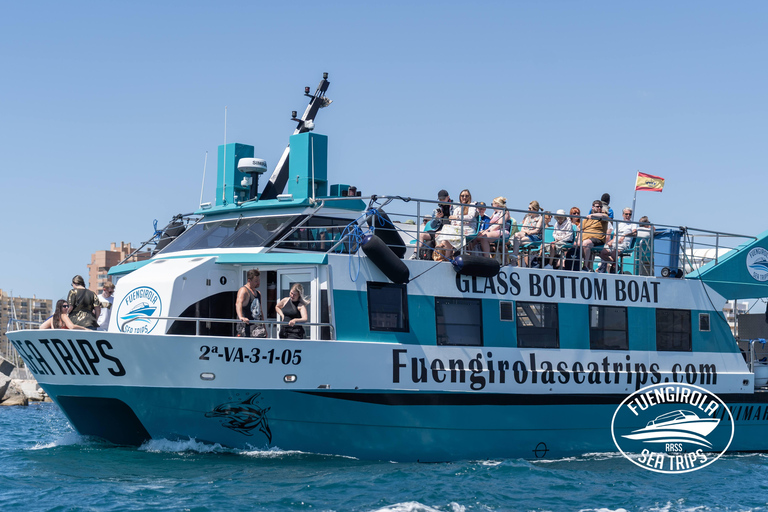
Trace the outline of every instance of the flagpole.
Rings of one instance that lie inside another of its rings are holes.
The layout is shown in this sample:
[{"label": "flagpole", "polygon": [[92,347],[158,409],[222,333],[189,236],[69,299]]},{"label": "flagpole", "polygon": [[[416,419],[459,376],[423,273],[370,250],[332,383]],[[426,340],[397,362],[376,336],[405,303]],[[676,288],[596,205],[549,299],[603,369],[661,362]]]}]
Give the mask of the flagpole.
[{"label": "flagpole", "polygon": [[635,209],[636,203],[637,184],[637,180],[639,177],[639,170],[637,171],[634,189],[634,194],[632,206],[632,213],[631,220],[634,220]]}]

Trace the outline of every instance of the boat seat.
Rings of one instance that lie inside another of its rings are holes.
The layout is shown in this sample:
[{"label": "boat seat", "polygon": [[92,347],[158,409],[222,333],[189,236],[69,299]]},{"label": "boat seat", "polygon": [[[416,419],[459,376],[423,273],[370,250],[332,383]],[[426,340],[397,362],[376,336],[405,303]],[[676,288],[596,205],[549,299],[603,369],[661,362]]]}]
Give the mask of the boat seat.
[{"label": "boat seat", "polygon": [[529,265],[530,265],[535,257],[534,253],[538,252],[539,262],[543,256],[544,247],[554,241],[554,228],[547,225],[544,229],[544,235],[542,241],[524,243],[520,248],[520,254],[525,255]]}]

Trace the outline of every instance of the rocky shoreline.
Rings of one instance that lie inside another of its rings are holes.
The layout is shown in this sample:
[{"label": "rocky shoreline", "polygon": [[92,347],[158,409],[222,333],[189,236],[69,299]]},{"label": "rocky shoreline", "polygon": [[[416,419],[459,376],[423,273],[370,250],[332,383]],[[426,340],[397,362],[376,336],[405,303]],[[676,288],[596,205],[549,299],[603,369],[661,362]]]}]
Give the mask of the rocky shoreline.
[{"label": "rocky shoreline", "polygon": [[13,371],[15,366],[0,356],[0,406],[27,406],[31,402],[51,402],[50,398],[39,386],[36,380],[32,379],[20,379],[12,378]]}]

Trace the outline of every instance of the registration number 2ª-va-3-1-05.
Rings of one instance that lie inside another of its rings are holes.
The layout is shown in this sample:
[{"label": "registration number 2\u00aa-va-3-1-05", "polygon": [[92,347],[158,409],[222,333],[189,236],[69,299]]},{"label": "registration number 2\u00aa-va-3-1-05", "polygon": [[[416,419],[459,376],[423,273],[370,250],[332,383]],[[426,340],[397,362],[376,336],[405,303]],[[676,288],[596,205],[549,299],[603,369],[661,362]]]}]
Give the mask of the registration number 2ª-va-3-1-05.
[{"label": "registration number 2\u00aa-va-3-1-05", "polygon": [[227,362],[252,363],[257,363],[264,360],[267,364],[300,365],[301,361],[301,349],[292,351],[288,349],[283,350],[282,352],[271,349],[262,353],[260,349],[255,347],[251,348],[249,353],[247,347],[244,352],[242,347],[225,347],[201,345],[200,350],[201,354],[199,360],[208,360],[220,358]]}]

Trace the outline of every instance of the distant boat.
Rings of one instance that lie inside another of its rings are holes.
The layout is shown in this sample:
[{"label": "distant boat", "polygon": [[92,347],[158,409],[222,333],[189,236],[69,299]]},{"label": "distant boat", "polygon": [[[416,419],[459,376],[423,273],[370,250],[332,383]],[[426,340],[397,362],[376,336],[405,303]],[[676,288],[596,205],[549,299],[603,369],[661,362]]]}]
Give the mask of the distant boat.
[{"label": "distant boat", "polygon": [[693,411],[677,410],[659,416],[647,424],[644,428],[636,430],[630,435],[621,436],[629,439],[652,443],[688,442],[699,445],[708,447],[712,446],[705,436],[709,435],[717,426],[721,420],[713,418],[700,418]]}]

